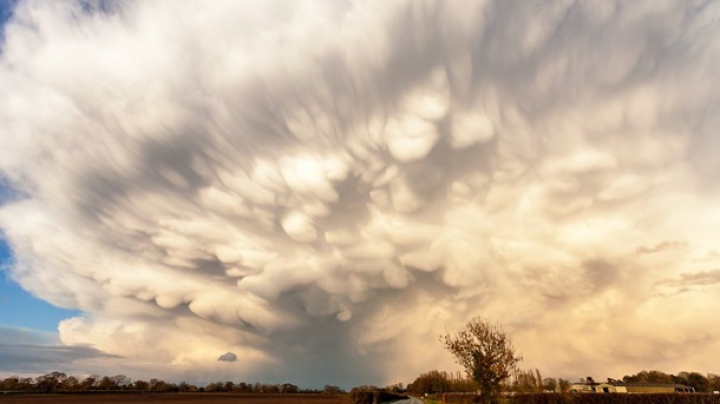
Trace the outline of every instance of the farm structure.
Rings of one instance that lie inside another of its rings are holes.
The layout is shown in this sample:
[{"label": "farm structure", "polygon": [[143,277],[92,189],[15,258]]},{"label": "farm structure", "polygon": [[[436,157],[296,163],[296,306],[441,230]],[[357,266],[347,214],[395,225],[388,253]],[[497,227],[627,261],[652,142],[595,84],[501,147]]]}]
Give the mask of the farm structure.
[{"label": "farm structure", "polygon": [[694,393],[695,391],[693,387],[680,384],[663,384],[641,383],[626,383],[615,381],[599,384],[595,387],[597,393],[639,393],[643,394],[662,393]]},{"label": "farm structure", "polygon": [[690,386],[679,384],[634,383],[626,383],[612,379],[604,383],[577,383],[570,386],[571,393],[612,393],[645,394],[690,393],[694,393],[695,389]]}]

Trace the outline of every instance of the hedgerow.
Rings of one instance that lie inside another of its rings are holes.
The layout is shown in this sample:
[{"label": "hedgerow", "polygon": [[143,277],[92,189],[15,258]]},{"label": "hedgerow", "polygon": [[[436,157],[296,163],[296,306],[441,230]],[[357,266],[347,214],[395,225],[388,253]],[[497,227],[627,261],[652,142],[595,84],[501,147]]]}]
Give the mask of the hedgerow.
[{"label": "hedgerow", "polygon": [[[720,395],[707,394],[703,393],[685,394],[680,393],[676,394],[565,394],[539,393],[537,394],[520,394],[498,400],[502,403],[513,404],[720,404]],[[473,404],[481,402],[481,396],[473,394],[453,394],[449,393],[442,396],[442,401],[447,404]]]}]

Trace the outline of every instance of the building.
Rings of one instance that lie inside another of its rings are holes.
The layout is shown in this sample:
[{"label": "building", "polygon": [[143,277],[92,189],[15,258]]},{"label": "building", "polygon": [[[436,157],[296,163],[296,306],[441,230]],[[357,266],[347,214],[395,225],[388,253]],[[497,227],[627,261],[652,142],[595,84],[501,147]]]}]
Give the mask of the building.
[{"label": "building", "polygon": [[620,381],[612,380],[607,381],[609,382],[597,384],[594,388],[595,392],[600,393],[616,393],[643,394],[694,393],[695,391],[693,387],[679,384],[664,384],[642,383],[624,383]]},{"label": "building", "polygon": [[590,376],[585,378],[581,378],[579,383],[574,383],[569,386],[569,392],[574,393],[596,393],[596,388],[600,383],[595,382],[594,378]]},{"label": "building", "polygon": [[593,381],[584,381],[580,383],[574,383],[570,385],[569,390],[572,393],[596,393],[597,386],[600,384]]}]

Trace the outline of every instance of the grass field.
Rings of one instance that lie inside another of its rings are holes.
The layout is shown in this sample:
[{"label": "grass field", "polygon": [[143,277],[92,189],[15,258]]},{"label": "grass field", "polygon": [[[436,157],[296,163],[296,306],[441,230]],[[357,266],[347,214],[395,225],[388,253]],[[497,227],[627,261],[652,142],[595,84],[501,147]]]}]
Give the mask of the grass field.
[{"label": "grass field", "polygon": [[349,396],[345,395],[330,396],[326,395],[255,395],[224,393],[162,393],[158,394],[64,394],[0,396],[0,404],[100,404],[107,403],[114,404],[137,403],[160,404],[200,404],[204,403],[215,404],[322,404],[351,404]]}]

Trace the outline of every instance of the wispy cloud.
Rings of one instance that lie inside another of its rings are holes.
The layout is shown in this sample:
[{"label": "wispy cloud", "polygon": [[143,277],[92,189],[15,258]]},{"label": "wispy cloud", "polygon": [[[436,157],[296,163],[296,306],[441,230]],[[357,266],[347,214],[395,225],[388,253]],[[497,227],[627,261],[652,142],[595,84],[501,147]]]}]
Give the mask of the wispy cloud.
[{"label": "wispy cloud", "polygon": [[697,286],[707,286],[720,284],[720,269],[714,269],[716,270],[688,273],[682,273],[679,277],[666,279],[659,281],[657,285],[668,286],[672,286],[680,288],[686,292],[688,287]]},{"label": "wispy cloud", "polygon": [[687,246],[687,244],[683,242],[675,241],[664,241],[653,246],[640,246],[635,249],[636,254],[650,254],[664,251],[677,248],[682,248]]},{"label": "wispy cloud", "polygon": [[[394,382],[432,368],[453,366],[436,339],[478,312],[506,324],[530,365],[561,376],[618,374],[659,362],[652,345],[678,351],[700,329],[686,318],[712,325],[720,302],[711,291],[669,296],[655,294],[656,281],[715,268],[720,261],[696,261],[717,249],[720,215],[717,199],[720,102],[718,2],[655,1],[649,2],[487,1],[458,4],[435,1],[360,2],[266,1],[161,2],[103,2],[104,8],[83,6],[74,1],[22,0],[6,31],[7,40],[0,62],[0,172],[26,198],[0,207],[0,224],[18,259],[11,273],[26,289],[58,306],[81,309],[88,316],[64,321],[58,327],[63,344],[91,344],[98,350],[164,368],[217,375],[294,378],[302,383]],[[711,370],[710,355],[690,354],[662,359],[669,372],[679,367]],[[694,348],[697,353],[719,348],[711,337]],[[608,354],[619,345],[635,353],[628,359]],[[235,352],[238,362],[218,363],[219,354]],[[679,319],[670,326],[664,314],[671,310]],[[714,325],[703,333],[720,334]]]}]

